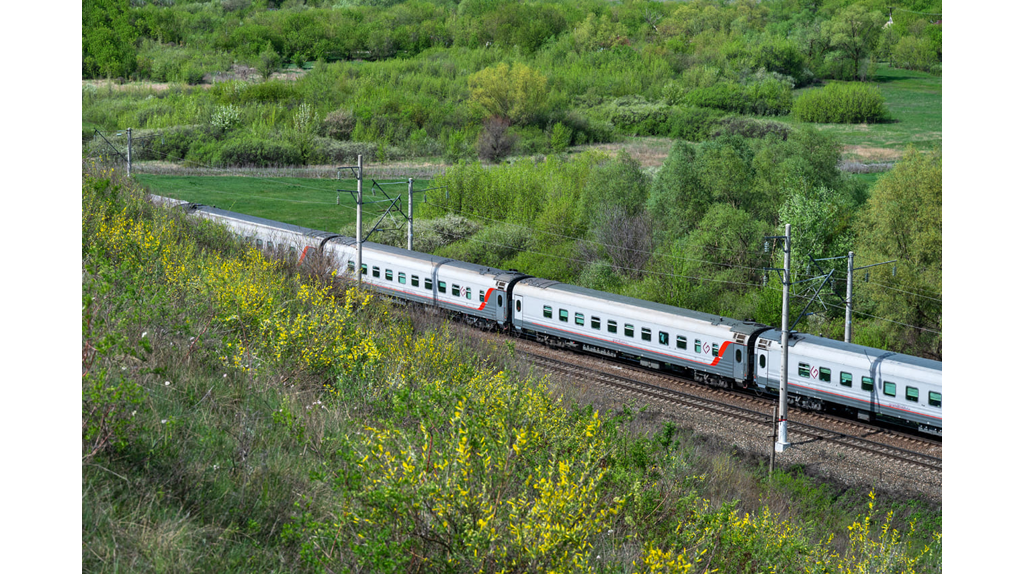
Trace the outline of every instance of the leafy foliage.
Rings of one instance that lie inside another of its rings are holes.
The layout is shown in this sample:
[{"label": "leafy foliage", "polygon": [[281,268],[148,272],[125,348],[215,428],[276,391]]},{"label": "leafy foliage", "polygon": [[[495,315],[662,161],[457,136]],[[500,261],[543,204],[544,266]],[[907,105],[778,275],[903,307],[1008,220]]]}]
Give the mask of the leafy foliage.
[{"label": "leafy foliage", "polygon": [[511,68],[506,64],[502,63],[494,67],[485,68],[467,79],[473,101],[492,115],[506,118],[514,123],[522,123],[539,112],[547,96],[547,79],[540,73],[520,63],[516,63]]},{"label": "leafy foliage", "polygon": [[[856,243],[858,256],[871,263],[897,259],[895,276],[884,272],[873,274],[865,288],[871,295],[871,309],[898,322],[879,324],[875,332],[880,333],[886,343],[902,338],[908,351],[941,359],[942,291],[942,196],[941,155],[926,155],[911,148],[893,170],[879,179],[863,213]],[[925,330],[908,327],[921,325]]]},{"label": "leafy foliage", "polygon": [[800,96],[794,105],[793,113],[797,120],[820,123],[845,123],[882,122],[890,118],[880,91],[876,87],[855,83],[847,83],[833,82],[820,89],[811,90]]}]

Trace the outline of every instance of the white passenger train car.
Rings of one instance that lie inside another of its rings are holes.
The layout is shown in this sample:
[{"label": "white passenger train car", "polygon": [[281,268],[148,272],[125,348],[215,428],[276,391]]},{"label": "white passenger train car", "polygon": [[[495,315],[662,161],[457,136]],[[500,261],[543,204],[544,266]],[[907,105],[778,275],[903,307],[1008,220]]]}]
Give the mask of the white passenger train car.
[{"label": "white passenger train car", "polygon": [[[370,242],[364,242],[362,252],[362,280],[364,284],[396,298],[432,306],[463,314],[467,323],[483,327],[501,328],[506,324],[508,302],[506,292],[509,283],[524,275],[520,274]],[[324,250],[354,279],[358,245],[354,238],[337,237],[328,242]]]},{"label": "white passenger train car", "polygon": [[[942,436],[942,366],[941,362],[795,332],[789,339],[787,390],[793,404],[809,409],[820,410],[826,405],[842,408],[868,421],[877,418],[916,427],[921,431]],[[781,374],[781,331],[774,329],[759,335],[756,352],[756,385],[761,388],[779,389]]]},{"label": "white passenger train car", "polygon": [[726,318],[538,278],[528,278],[515,283],[513,294],[513,326],[522,333],[552,345],[576,348],[601,355],[636,360],[644,366],[676,370],[709,384],[746,386],[751,366],[748,358],[753,335],[767,328],[763,325]]}]

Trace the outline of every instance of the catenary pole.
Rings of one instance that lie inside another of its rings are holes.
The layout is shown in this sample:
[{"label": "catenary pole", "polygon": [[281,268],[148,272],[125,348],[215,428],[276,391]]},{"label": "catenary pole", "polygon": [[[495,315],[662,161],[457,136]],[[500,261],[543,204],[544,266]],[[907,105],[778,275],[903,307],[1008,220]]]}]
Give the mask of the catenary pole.
[{"label": "catenary pole", "polygon": [[408,182],[408,226],[407,249],[411,251],[413,248],[413,179],[409,177]]},{"label": "catenary pole", "polygon": [[132,128],[127,128],[127,174],[130,178],[131,175],[132,155]]},{"label": "catenary pole", "polygon": [[357,285],[361,286],[362,278],[362,237],[363,233],[362,222],[362,207],[363,199],[362,195],[363,179],[363,161],[361,153],[357,158],[357,200],[356,204],[357,226],[357,259],[356,263]]},{"label": "catenary pole", "polygon": [[844,340],[847,344],[852,342],[852,301],[853,283],[854,261],[854,252],[848,252],[848,258],[847,281],[846,299]]},{"label": "catenary pole", "polygon": [[778,438],[775,444],[775,451],[779,453],[783,452],[790,446],[787,429],[788,405],[788,360],[789,332],[788,328],[790,269],[791,241],[791,225],[787,223],[785,227],[784,250],[783,293],[783,301],[781,335],[782,356],[781,363],[778,426]]}]

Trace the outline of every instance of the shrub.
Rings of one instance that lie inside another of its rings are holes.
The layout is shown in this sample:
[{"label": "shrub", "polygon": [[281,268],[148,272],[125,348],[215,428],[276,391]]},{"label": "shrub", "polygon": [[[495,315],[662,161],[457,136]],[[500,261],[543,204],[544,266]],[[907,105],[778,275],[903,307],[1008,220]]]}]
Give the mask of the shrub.
[{"label": "shrub", "polygon": [[711,86],[693,89],[680,99],[682,103],[692,106],[712,108],[740,114],[775,115],[788,114],[792,106],[791,85],[788,81],[773,74],[759,75],[754,82],[746,86],[730,82],[720,82]]},{"label": "shrub", "polygon": [[238,94],[239,103],[272,102],[287,102],[300,96],[299,92],[292,82],[271,81],[257,84],[245,84]]},{"label": "shrub", "polygon": [[270,140],[251,138],[230,140],[221,147],[214,163],[222,167],[237,166],[277,166],[298,165],[303,163],[301,151],[294,145],[280,140]]},{"label": "shrub", "polygon": [[235,106],[230,104],[225,106],[218,106],[211,119],[211,125],[216,129],[220,131],[227,131],[239,123],[241,110]]},{"label": "shrub", "polygon": [[357,161],[358,155],[363,155],[365,159],[374,157],[377,151],[377,145],[372,142],[341,142],[333,139],[320,137],[313,138],[313,144],[328,161],[332,163],[353,164]]},{"label": "shrub", "polygon": [[344,109],[339,109],[327,114],[323,120],[321,127],[322,135],[337,140],[349,140],[356,125],[356,119],[350,110]]},{"label": "shrub", "polygon": [[493,117],[484,121],[483,128],[477,139],[477,152],[480,159],[494,163],[498,162],[505,157],[511,154],[516,142],[516,136],[508,131],[510,124],[509,120],[498,117]]},{"label": "shrub", "polygon": [[709,139],[719,124],[720,119],[726,114],[721,111],[707,108],[680,106],[672,109],[668,123],[668,136],[674,139],[681,139],[694,142]]},{"label": "shrub", "polygon": [[800,121],[819,123],[870,123],[888,121],[890,118],[880,91],[877,87],[855,82],[833,82],[820,89],[808,91],[797,99],[793,106],[793,115]]},{"label": "shrub", "polygon": [[749,138],[763,138],[770,134],[778,134],[782,140],[786,140],[792,130],[787,125],[779,122],[760,120],[742,117],[730,116],[720,120],[719,129],[715,131],[712,137],[718,137],[726,135],[739,135]]},{"label": "shrub", "polygon": [[893,67],[913,70],[928,71],[937,63],[938,57],[929,40],[924,38],[904,37],[896,44],[891,56],[891,63]]},{"label": "shrub", "polygon": [[603,119],[611,123],[618,131],[635,135],[665,135],[667,122],[671,108],[663,102],[650,102],[642,96],[635,95],[620,98],[601,104],[595,108],[595,112]]},{"label": "shrub", "polygon": [[269,80],[274,72],[280,68],[282,63],[282,58],[274,49],[272,45],[268,42],[266,48],[259,55],[257,68],[265,81]]},{"label": "shrub", "polygon": [[551,128],[550,143],[550,148],[553,153],[560,153],[565,152],[572,143],[573,133],[572,128],[566,126],[559,121]]}]

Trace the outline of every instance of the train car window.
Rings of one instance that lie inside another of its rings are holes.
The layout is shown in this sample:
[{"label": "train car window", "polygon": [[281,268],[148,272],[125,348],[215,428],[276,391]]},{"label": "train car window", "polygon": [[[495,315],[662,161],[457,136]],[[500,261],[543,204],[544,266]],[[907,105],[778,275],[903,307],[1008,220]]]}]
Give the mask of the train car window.
[{"label": "train car window", "polygon": [[552,315],[553,311],[551,306],[543,306],[543,316],[548,319],[552,318]]},{"label": "train car window", "polygon": [[625,324],[624,327],[624,332],[625,336],[629,337],[633,337],[634,335],[634,326],[630,324]]},{"label": "train car window", "polygon": [[735,361],[738,363],[742,361],[742,353],[740,349],[735,350]]},{"label": "train car window", "polygon": [[641,331],[641,336],[642,340],[647,341],[651,341],[651,330],[648,328],[642,328]]},{"label": "train car window", "polygon": [[388,269],[385,269],[385,279],[389,281],[393,281],[393,274],[392,270]]},{"label": "train car window", "polygon": [[798,363],[798,376],[805,378],[810,378],[810,365],[806,363]]},{"label": "train car window", "polygon": [[762,369],[766,367],[766,356],[762,353],[759,358],[759,365]]},{"label": "train car window", "polygon": [[362,264],[361,267],[361,274],[363,275],[367,275],[368,271],[368,269],[367,264]]},{"label": "train car window", "polygon": [[574,316],[574,320],[575,324],[579,326],[583,326],[585,323],[585,319],[584,314],[580,313],[575,313]]},{"label": "train car window", "polygon": [[517,312],[522,310],[521,300],[516,300],[516,310]]},{"label": "train car window", "polygon": [[456,284],[452,284],[451,292],[452,296],[457,297],[461,296],[461,293],[460,286]]},{"label": "train car window", "polygon": [[481,303],[485,302],[485,294],[483,290],[482,289],[479,293],[479,300]]},{"label": "train car window", "polygon": [[411,275],[411,286],[416,287],[420,286],[419,285],[419,277],[416,275]]},{"label": "train car window", "polygon": [[719,352],[719,346],[716,342],[716,344],[712,344],[712,355],[716,357],[718,356]]},{"label": "train car window", "polygon": [[499,307],[502,307],[503,305],[503,299],[501,294],[498,295],[497,303]]},{"label": "train car window", "polygon": [[373,266],[372,269],[372,276],[376,278],[380,278],[380,268],[377,266]]},{"label": "train car window", "polygon": [[430,278],[425,278],[424,281],[424,289],[432,291],[433,289],[433,280]]},{"label": "train car window", "polygon": [[593,329],[595,329],[600,330],[601,326],[601,318],[592,316],[591,319],[591,325]]},{"label": "train car window", "polygon": [[355,263],[351,260],[347,262],[347,268],[348,272],[354,273],[355,269]]},{"label": "train car window", "polygon": [[852,382],[853,378],[851,374],[846,372],[840,372],[840,384],[844,386],[852,387]]},{"label": "train car window", "polygon": [[296,258],[297,252],[296,247],[292,246],[290,246],[288,251],[288,255],[289,259],[294,261]]},{"label": "train car window", "polygon": [[607,323],[607,331],[611,333],[617,333],[617,322],[613,320],[608,320]]},{"label": "train car window", "polygon": [[917,388],[908,386],[906,389],[906,393],[905,395],[907,400],[911,402],[918,402],[919,396],[919,392]]},{"label": "train car window", "polygon": [[830,382],[831,378],[831,373],[829,368],[822,367],[819,371],[819,379],[824,382]]},{"label": "train car window", "polygon": [[559,312],[559,320],[562,322],[568,322],[568,311],[564,309],[560,309]]},{"label": "train car window", "polygon": [[659,343],[662,345],[668,345],[669,343],[669,335],[667,332],[663,332],[659,331]]},{"label": "train car window", "polygon": [[862,382],[861,384],[862,390],[871,391],[873,390],[873,378],[869,377],[862,377]]},{"label": "train car window", "polygon": [[683,350],[687,350],[687,338],[683,336],[676,336],[676,347]]},{"label": "train car window", "polygon": [[262,249],[263,247],[263,243],[262,239],[257,238],[256,241],[256,245],[258,249]]},{"label": "train car window", "polygon": [[272,242],[268,241],[267,244],[267,249],[269,250],[273,250],[274,246],[274,245]]},{"label": "train car window", "polygon": [[447,293],[447,287],[446,282],[442,281],[438,281],[438,292],[441,293]]},{"label": "train car window", "polygon": [[398,275],[398,282],[403,285],[406,284],[406,274],[403,272],[399,272]]},{"label": "train car window", "polygon": [[468,300],[470,300],[472,299],[472,295],[471,288],[468,288],[467,286],[465,294],[465,298]]},{"label": "train car window", "polygon": [[929,400],[929,406],[941,407],[941,393],[935,392],[930,390],[928,394]]},{"label": "train car window", "polygon": [[700,354],[702,349],[701,345],[701,341],[699,339],[695,339],[694,348],[695,353]]},{"label": "train car window", "polygon": [[897,392],[896,384],[891,382],[887,382],[883,381],[883,394],[890,396],[896,396],[896,390]]}]

